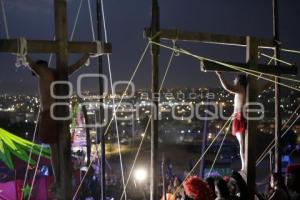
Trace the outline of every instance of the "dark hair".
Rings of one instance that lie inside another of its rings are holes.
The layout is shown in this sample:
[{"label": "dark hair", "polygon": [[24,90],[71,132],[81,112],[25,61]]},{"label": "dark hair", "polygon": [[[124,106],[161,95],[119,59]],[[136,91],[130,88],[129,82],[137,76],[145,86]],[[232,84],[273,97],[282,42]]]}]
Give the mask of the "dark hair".
[{"label": "dark hair", "polygon": [[216,196],[215,191],[215,187],[214,183],[215,181],[215,177],[209,176],[211,177],[207,177],[205,180],[208,184],[213,193],[215,199]]},{"label": "dark hair", "polygon": [[241,85],[246,88],[248,83],[247,76],[246,74],[242,73],[241,73],[236,76],[237,82]]},{"label": "dark hair", "polygon": [[48,66],[48,62],[44,60],[37,60],[36,63],[37,65],[41,65]]},{"label": "dark hair", "polygon": [[226,182],[222,179],[219,179],[215,180],[215,186],[219,191],[219,195],[220,193],[221,197],[226,198],[230,197],[230,193]]}]

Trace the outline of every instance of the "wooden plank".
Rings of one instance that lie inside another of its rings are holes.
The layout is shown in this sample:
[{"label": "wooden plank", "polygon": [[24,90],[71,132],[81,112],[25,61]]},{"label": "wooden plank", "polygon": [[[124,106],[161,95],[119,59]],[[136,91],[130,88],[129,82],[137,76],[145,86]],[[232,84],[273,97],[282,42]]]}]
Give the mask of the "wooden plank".
[{"label": "wooden plank", "polygon": [[[152,74],[152,101],[154,105],[151,108],[151,162],[150,179],[151,177],[150,184],[150,200],[155,200],[159,199],[158,190],[158,184],[159,180],[158,175],[158,124],[158,117],[155,115],[158,113],[159,103],[159,99],[156,97],[159,90],[159,56],[160,50],[159,46],[152,44],[151,49]],[[160,20],[158,0],[152,0],[152,11],[151,28],[152,26],[151,37],[155,36],[160,29]],[[160,38],[156,36],[153,40],[158,43],[160,42]]]},{"label": "wooden plank", "polygon": [[[266,73],[276,75],[288,74],[289,75],[297,75],[298,72],[297,67],[296,65],[288,66],[284,66],[264,65],[257,65],[257,71],[264,73]],[[239,72],[239,71],[225,66],[220,64],[215,63],[210,61],[203,61],[203,64],[201,64],[201,70],[204,71],[214,71],[233,72]],[[245,69],[249,69],[248,65],[244,63],[232,63],[230,62],[226,64],[231,64],[242,68]]]},{"label": "wooden plank", "polygon": [[[56,41],[38,40],[27,40],[27,44],[28,52],[31,53],[53,53],[58,52],[58,48],[57,43]],[[83,42],[68,42],[67,48],[69,53],[97,53],[97,44],[94,42],[87,42],[81,41]],[[18,39],[0,39],[0,52],[7,52],[14,53],[18,52]],[[112,47],[110,43],[104,43],[103,41],[102,46],[102,53],[104,54],[111,53],[112,51]]]},{"label": "wooden plank", "polygon": [[[191,32],[175,29],[160,29],[159,34],[159,35],[161,39],[171,40],[184,41],[195,42],[210,43],[224,45],[230,45],[241,46],[246,47],[246,36],[233,36],[222,34],[216,34],[200,32]],[[270,39],[261,38],[257,38],[258,44],[259,46],[266,47],[273,47],[274,45],[274,41]],[[151,37],[151,29],[147,27],[144,31],[144,36],[145,36],[149,38]]]},{"label": "wooden plank", "polygon": [[[71,136],[69,127],[70,121],[68,120],[58,121],[59,141],[58,145],[59,159],[59,192],[60,192],[58,200],[68,200],[73,198],[72,180],[72,176],[71,147]],[[57,41],[57,50],[56,61],[57,65],[56,68],[58,72],[58,81],[68,81],[67,66],[68,68],[68,53],[67,48],[68,44],[67,39],[67,6],[66,0],[54,0],[55,16],[55,34]],[[58,116],[68,116],[69,110],[68,106],[60,106],[57,110]],[[65,95],[69,93],[69,88],[62,85],[58,85],[57,90],[57,95]],[[58,102],[65,103],[70,103],[70,99],[58,99]]]},{"label": "wooden plank", "polygon": [[[281,105],[280,98],[280,91],[281,89],[279,83],[280,85],[281,80],[277,77],[275,77],[275,109],[274,107],[275,115],[275,161],[274,172],[279,174],[282,175],[282,163],[281,159],[282,155],[281,150],[281,140],[282,130],[281,132],[282,125],[280,109],[280,103]],[[278,2],[277,0],[273,0],[272,2],[273,6],[273,34],[274,40],[280,41],[279,40],[279,31],[278,6]],[[275,47],[274,53],[276,58],[277,59],[280,59],[280,52],[278,43]],[[276,59],[274,65],[275,64],[279,68],[278,63]]]},{"label": "wooden plank", "polygon": [[[250,195],[250,200],[254,200],[255,198],[256,184],[255,179],[256,181],[256,160],[255,151],[256,141],[257,127],[258,121],[254,119],[249,119],[249,117],[253,118],[258,116],[257,112],[249,112],[247,117],[247,129],[245,139],[245,159],[246,177],[248,188]],[[253,38],[247,37],[247,52],[246,59],[247,63],[252,70],[257,70],[257,58],[258,48],[257,41]],[[257,78],[250,75],[248,81],[247,92],[246,103],[253,103],[257,102],[258,90],[257,82]]]}]

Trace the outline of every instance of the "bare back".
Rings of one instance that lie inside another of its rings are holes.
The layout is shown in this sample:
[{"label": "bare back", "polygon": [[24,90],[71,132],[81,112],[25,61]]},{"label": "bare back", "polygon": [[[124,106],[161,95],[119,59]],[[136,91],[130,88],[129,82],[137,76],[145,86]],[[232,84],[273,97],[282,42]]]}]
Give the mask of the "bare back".
[{"label": "bare back", "polygon": [[244,112],[243,111],[243,107],[245,103],[246,99],[246,92],[244,91],[237,93],[234,94],[234,113]]},{"label": "bare back", "polygon": [[54,70],[46,67],[42,67],[41,72],[38,76],[39,86],[40,100],[41,106],[41,110],[43,111],[50,110],[51,105],[55,102],[55,99],[51,96],[50,87],[52,82],[55,81],[55,75]]}]

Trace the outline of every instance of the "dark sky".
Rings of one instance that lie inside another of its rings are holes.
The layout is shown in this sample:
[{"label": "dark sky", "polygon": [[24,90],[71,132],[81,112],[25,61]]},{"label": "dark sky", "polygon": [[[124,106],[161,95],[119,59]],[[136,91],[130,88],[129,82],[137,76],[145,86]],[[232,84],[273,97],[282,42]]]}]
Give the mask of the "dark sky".
[{"label": "dark sky", "polygon": [[[238,35],[251,35],[268,38],[272,38],[272,0],[266,0],[167,0],[160,0],[161,16],[161,26],[167,28],[177,28],[192,31],[209,32]],[[128,80],[147,42],[143,37],[142,30],[150,24],[151,0],[104,0],[108,31],[108,37],[113,46],[112,63],[113,80]],[[53,39],[54,30],[53,15],[53,0],[4,0],[6,8],[9,29],[12,38],[17,38],[23,36],[29,39]],[[214,74],[200,72],[199,63],[191,57],[179,56],[174,61],[166,80],[166,87],[200,87],[204,86],[215,87],[220,86]],[[26,68],[17,69],[14,65],[15,57],[9,54],[1,53],[0,58],[1,69],[0,78],[0,92],[17,93],[36,93],[37,84],[36,80]],[[283,43],[283,47],[300,50],[300,28],[299,24],[300,14],[300,0],[279,0],[280,30],[280,37]],[[227,61],[245,61],[245,48],[225,47],[195,43],[179,43],[178,45],[200,55]],[[75,34],[74,40],[92,40],[91,32],[89,23],[87,2],[84,0],[79,22]],[[134,80],[137,87],[142,88],[150,88],[151,67],[148,53]],[[69,31],[71,29],[80,0],[68,0]],[[170,54],[169,50],[162,50],[160,66],[162,75]],[[289,62],[300,63],[300,56],[283,54],[282,58]],[[79,73],[96,72],[97,67],[93,61],[91,66],[82,69]],[[5,38],[4,26],[1,14],[0,23],[0,37]],[[92,81],[84,85],[88,88],[92,89],[96,88],[96,81]],[[50,55],[32,55],[36,59],[47,59]],[[164,44],[171,45],[170,41]],[[107,72],[106,62],[104,67]],[[95,4],[94,0],[90,1]]]}]

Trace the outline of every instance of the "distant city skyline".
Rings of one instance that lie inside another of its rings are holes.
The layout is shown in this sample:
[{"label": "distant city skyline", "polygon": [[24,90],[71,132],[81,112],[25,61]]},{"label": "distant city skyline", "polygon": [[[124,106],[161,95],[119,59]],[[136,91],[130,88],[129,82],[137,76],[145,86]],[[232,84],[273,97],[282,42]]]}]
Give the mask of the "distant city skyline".
[{"label": "distant city skyline", "polygon": [[[242,1],[234,0],[227,2],[216,0],[209,1],[205,0],[190,0],[189,2],[176,0],[159,1],[161,12],[161,27],[168,28],[175,28],[192,31],[209,32],[237,35],[252,35],[267,38],[272,38],[272,0],[264,1],[254,0]],[[113,81],[129,79],[147,42],[143,35],[143,29],[150,25],[151,2],[135,0],[130,2],[124,1],[111,0],[104,2],[106,14],[108,33],[108,40],[113,44],[112,63],[112,71]],[[52,40],[54,32],[53,25],[53,2],[49,0],[38,1],[30,0],[4,0],[7,13],[8,26],[11,38],[17,38],[23,36],[29,39],[45,39]],[[199,62],[191,57],[182,55],[175,57],[166,79],[165,86],[175,88],[182,87],[221,87],[215,75],[211,72],[205,73],[201,72]],[[28,69],[14,67],[15,56],[1,52],[0,57],[1,72],[0,77],[0,93],[14,93],[37,94],[37,80]],[[300,2],[296,0],[279,2],[280,36],[284,48],[300,50],[300,29],[298,22],[300,15]],[[179,46],[197,54],[224,61],[232,60],[244,62],[245,58],[245,50],[241,48],[219,46],[197,43],[178,42]],[[92,35],[90,30],[87,3],[84,1],[73,40],[81,40],[92,41]],[[151,82],[151,68],[150,55],[148,52],[133,81],[138,88],[150,88]],[[69,34],[73,25],[79,0],[68,0],[68,16]],[[162,77],[171,52],[162,48],[160,58],[160,79]],[[92,61],[90,66],[80,70],[70,79],[74,81],[78,74],[87,73],[97,73],[96,61]],[[300,56],[295,54],[282,53],[282,59],[292,63],[300,63]],[[96,90],[98,84],[97,80],[86,83],[87,90]],[[43,59],[48,60],[49,55],[32,55],[36,59]],[[4,28],[0,28],[0,38],[6,38]],[[104,68],[107,75],[107,69],[106,58],[104,58]],[[0,27],[4,27],[2,16],[0,16]],[[70,56],[70,63],[74,62],[75,56]],[[171,42],[161,41],[171,47]],[[261,63],[267,63],[266,59],[261,59]],[[273,52],[266,51],[270,56]],[[93,15],[95,22],[95,8]],[[295,78],[299,79],[299,73]]]}]

